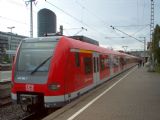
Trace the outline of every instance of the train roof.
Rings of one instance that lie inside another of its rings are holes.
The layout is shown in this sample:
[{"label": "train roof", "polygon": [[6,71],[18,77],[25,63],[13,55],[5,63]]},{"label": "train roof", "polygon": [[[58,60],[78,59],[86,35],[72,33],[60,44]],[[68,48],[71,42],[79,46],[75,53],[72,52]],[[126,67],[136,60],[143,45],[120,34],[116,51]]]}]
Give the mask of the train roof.
[{"label": "train roof", "polygon": [[131,57],[135,57],[135,58],[137,57],[124,53],[123,53],[116,51],[105,48],[92,44],[82,41],[76,40],[73,38],[65,36],[48,36],[50,37],[46,37],[30,38],[26,38],[22,41],[28,42],[32,42],[43,41],[60,41],[58,40],[62,39],[66,41],[66,39],[69,43],[69,46],[72,48],[79,49],[83,49],[97,52],[107,54],[105,53],[109,54],[112,54],[122,56]]},{"label": "train roof", "polygon": [[50,37],[43,37],[31,38],[27,38],[23,39],[23,41],[28,42],[32,42],[45,41],[43,42],[48,41],[57,41],[63,36],[52,36]]},{"label": "train roof", "polygon": [[76,36],[69,36],[69,37],[74,39],[77,40],[84,42],[85,42],[99,46],[99,42],[95,40],[82,35],[78,35]]},{"label": "train roof", "polygon": [[80,41],[74,40],[73,38],[69,38],[64,36],[62,39],[65,39],[69,41],[71,45],[72,48],[82,49],[94,51],[102,53],[106,54],[104,53],[117,55],[131,57],[136,57],[128,54],[127,54],[112,50],[105,48],[92,44]]}]

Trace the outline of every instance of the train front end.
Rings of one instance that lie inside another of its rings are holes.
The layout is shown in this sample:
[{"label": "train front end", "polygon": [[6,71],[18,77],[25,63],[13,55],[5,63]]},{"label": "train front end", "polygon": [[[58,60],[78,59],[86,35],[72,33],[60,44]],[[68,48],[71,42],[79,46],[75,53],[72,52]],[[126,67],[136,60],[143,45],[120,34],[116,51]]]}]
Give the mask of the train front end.
[{"label": "train front end", "polygon": [[12,84],[11,95],[13,102],[20,104],[23,109],[24,110],[29,111],[33,111],[34,109],[43,108],[45,107],[45,100],[44,96],[49,96],[53,93],[50,91],[50,87],[59,87],[57,86],[50,86],[48,83],[48,76],[50,68],[51,61],[53,58],[54,52],[59,39],[58,37],[50,38],[29,38],[22,41],[17,52],[17,54],[13,65],[12,72]]}]

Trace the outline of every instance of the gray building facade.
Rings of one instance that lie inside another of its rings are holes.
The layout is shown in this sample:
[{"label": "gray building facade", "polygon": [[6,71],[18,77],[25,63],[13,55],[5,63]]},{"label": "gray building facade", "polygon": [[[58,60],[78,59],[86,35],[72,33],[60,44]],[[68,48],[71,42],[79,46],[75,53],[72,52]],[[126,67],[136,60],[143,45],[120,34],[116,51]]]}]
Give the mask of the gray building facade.
[{"label": "gray building facade", "polygon": [[24,36],[8,32],[1,32],[0,30],[0,63],[3,63],[5,58],[8,54],[14,53],[14,50],[15,52],[17,48],[22,39],[26,38],[28,37]]}]

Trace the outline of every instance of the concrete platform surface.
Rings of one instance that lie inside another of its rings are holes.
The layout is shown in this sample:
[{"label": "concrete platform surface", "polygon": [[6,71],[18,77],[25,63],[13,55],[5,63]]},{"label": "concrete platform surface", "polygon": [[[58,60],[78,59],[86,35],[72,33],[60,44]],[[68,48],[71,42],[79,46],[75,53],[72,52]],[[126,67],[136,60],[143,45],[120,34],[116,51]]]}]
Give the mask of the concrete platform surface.
[{"label": "concrete platform surface", "polygon": [[11,81],[11,71],[0,71],[0,82]]},{"label": "concrete platform surface", "polygon": [[124,74],[115,78],[112,80],[107,82],[101,86],[83,96],[77,100],[69,104],[55,112],[43,119],[46,120],[160,120],[160,74],[147,72],[146,68],[137,68],[137,67]]}]

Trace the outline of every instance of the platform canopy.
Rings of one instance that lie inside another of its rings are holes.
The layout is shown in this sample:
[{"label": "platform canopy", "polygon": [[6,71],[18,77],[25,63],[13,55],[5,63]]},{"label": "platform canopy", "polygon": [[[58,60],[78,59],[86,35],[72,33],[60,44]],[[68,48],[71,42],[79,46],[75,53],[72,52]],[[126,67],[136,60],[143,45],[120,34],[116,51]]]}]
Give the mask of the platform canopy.
[{"label": "platform canopy", "polygon": [[16,51],[14,50],[6,50],[6,54],[13,55],[17,54],[16,53]]}]

